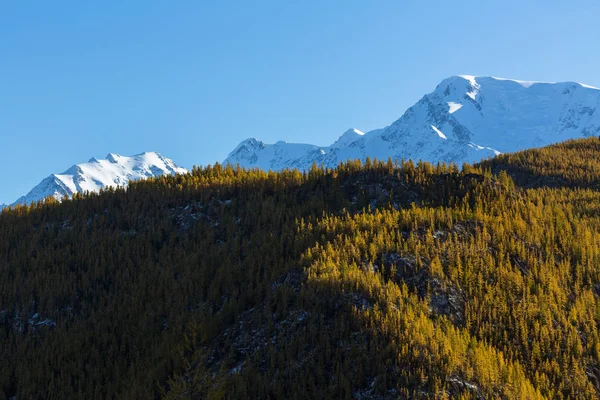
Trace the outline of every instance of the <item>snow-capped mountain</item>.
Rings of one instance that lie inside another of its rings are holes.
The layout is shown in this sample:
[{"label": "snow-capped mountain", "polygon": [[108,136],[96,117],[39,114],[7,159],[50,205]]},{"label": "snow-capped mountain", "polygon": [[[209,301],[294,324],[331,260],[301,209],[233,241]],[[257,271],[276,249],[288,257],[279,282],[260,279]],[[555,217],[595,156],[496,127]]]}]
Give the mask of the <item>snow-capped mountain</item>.
[{"label": "snow-capped mountain", "polygon": [[169,174],[188,173],[186,169],[177,166],[172,160],[154,152],[147,152],[129,157],[111,153],[107,155],[105,159],[100,160],[93,158],[86,163],[74,165],[61,174],[53,174],[44,179],[28,193],[12,204],[27,204],[51,196],[61,200],[65,195],[71,196],[77,192],[96,192],[103,188],[110,186],[126,186],[130,180],[135,180]]},{"label": "snow-capped mountain", "polygon": [[254,138],[243,141],[230,153],[224,162],[249,167],[278,170],[286,168],[308,169],[313,162],[331,167],[349,159],[364,159],[368,156],[382,160],[391,159],[409,159],[436,162],[441,161],[458,163],[473,162],[502,153],[543,146],[568,139],[600,135],[600,89],[574,82],[550,83],[522,81],[492,77],[478,77],[463,75],[448,78],[442,81],[432,93],[426,95],[388,127],[364,133],[356,129],[347,130],[332,146],[322,147],[306,144],[294,144],[281,141],[274,144],[266,144]]}]

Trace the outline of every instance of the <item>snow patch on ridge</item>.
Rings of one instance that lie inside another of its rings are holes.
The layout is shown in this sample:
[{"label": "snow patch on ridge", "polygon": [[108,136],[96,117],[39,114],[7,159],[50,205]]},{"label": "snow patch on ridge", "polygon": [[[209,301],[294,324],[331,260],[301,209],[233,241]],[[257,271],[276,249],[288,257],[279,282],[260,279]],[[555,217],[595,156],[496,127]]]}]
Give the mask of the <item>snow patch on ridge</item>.
[{"label": "snow patch on ridge", "polygon": [[478,145],[474,143],[468,143],[468,146],[474,149],[479,150],[488,150],[492,151],[495,155],[499,155],[503,153],[491,148]]},{"label": "snow patch on ridge", "polygon": [[449,108],[449,113],[452,114],[457,111],[461,108],[463,107],[463,105],[459,103],[453,102],[447,102],[447,104]]},{"label": "snow patch on ridge", "polygon": [[439,137],[445,140],[447,140],[447,137],[436,127],[432,125],[431,124],[431,128],[437,133]]},{"label": "snow patch on ridge", "polygon": [[536,84],[555,84],[555,82],[551,82],[533,81],[527,81],[512,79],[496,77],[493,76],[489,78],[491,78],[500,81],[508,81],[517,83],[525,88],[528,88]]},{"label": "snow patch on ridge", "polygon": [[[505,78],[491,76],[492,79],[500,81],[506,81],[518,83],[520,85],[525,88],[529,88],[534,85],[539,84],[552,85],[556,85],[558,82],[540,81],[528,81],[520,80]],[[589,89],[600,90],[600,88],[578,82],[573,82],[584,88]]]},{"label": "snow patch on ridge", "polygon": [[475,76],[467,75],[459,75],[459,77],[464,79],[468,81],[470,85],[472,90],[471,91],[466,93],[466,95],[470,97],[473,100],[475,100],[478,93],[479,93],[480,87],[479,83],[477,81]]}]

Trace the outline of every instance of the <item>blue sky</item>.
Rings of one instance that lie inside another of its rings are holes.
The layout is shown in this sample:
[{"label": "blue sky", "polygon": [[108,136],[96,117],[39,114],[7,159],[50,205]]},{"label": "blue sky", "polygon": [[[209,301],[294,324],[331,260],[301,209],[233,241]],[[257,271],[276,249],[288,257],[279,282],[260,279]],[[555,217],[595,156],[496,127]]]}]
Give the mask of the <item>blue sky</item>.
[{"label": "blue sky", "polygon": [[51,173],[62,172],[72,165],[113,152],[130,155],[146,151],[158,151],[185,167],[222,161],[241,140],[253,136],[270,143],[280,140],[328,145],[351,126],[365,131],[388,125],[445,77],[458,74],[489,75],[527,80],[578,81],[600,87],[599,69],[600,7],[598,0],[562,2],[532,1],[351,1],[153,1],[20,1],[0,1],[0,203],[13,201]]}]

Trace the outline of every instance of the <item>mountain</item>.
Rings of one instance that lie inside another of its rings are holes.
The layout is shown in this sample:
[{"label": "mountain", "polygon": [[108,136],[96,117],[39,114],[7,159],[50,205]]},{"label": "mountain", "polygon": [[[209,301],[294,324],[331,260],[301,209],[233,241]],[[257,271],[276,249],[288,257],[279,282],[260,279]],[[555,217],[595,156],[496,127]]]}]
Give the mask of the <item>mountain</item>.
[{"label": "mountain", "polygon": [[574,82],[550,83],[523,81],[490,77],[478,77],[463,75],[448,78],[442,81],[432,93],[426,95],[388,127],[364,133],[356,129],[347,130],[332,146],[323,147],[307,144],[294,144],[281,141],[274,144],[266,144],[254,138],[243,141],[230,153],[224,162],[249,167],[277,170],[288,168],[308,169],[313,162],[331,167],[349,159],[364,159],[368,157],[380,159],[409,159],[436,162],[474,162],[502,153],[540,147],[569,139],[600,135],[600,89]]},{"label": "mountain", "polygon": [[147,152],[129,157],[109,152],[105,159],[99,160],[95,158],[90,159],[87,163],[77,164],[60,174],[53,174],[44,179],[28,193],[15,201],[12,205],[23,204],[28,204],[51,196],[59,200],[66,196],[71,196],[77,192],[97,192],[101,189],[110,186],[127,186],[129,181],[164,175],[170,175],[189,172],[185,169],[177,166],[171,159],[167,158],[156,152]]},{"label": "mountain", "polygon": [[0,353],[8,362],[0,362],[0,399],[350,399],[373,400],[412,399],[598,399],[600,394],[600,189],[600,138],[594,137],[516,153],[507,153],[477,165],[466,164],[461,170],[447,165],[370,163],[362,166],[353,163],[302,173],[231,170],[216,166],[196,167],[190,174],[130,182],[128,189],[61,203],[35,204],[25,210],[5,210],[0,216]]}]

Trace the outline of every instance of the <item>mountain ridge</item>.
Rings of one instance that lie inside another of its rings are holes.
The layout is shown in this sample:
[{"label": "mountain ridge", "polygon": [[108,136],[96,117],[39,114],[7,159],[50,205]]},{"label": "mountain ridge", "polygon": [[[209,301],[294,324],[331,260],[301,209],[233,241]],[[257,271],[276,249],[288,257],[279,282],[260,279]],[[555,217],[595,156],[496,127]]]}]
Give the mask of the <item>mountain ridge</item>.
[{"label": "mountain ridge", "polygon": [[442,80],[431,93],[427,94],[405,111],[403,115],[389,126],[363,133],[357,129],[348,130],[330,146],[278,142],[274,144],[267,144],[255,138],[243,140],[228,156],[223,162],[248,167],[278,170],[289,168],[308,169],[314,163],[332,167],[349,159],[364,159],[368,157],[382,159],[409,159],[436,162],[475,162],[503,153],[543,146],[569,139],[600,135],[600,89],[576,82],[560,82],[556,83],[518,80],[494,77],[478,77],[470,75],[457,75]]},{"label": "mountain ridge", "polygon": [[28,204],[51,196],[60,201],[65,195],[69,197],[78,192],[95,192],[110,186],[127,186],[129,181],[169,174],[188,173],[186,169],[178,166],[170,159],[156,152],[144,152],[131,156],[123,156],[116,153],[108,153],[105,159],[90,158],[87,163],[75,164],[62,173],[52,174],[45,178],[25,195],[20,197],[10,205]]}]

